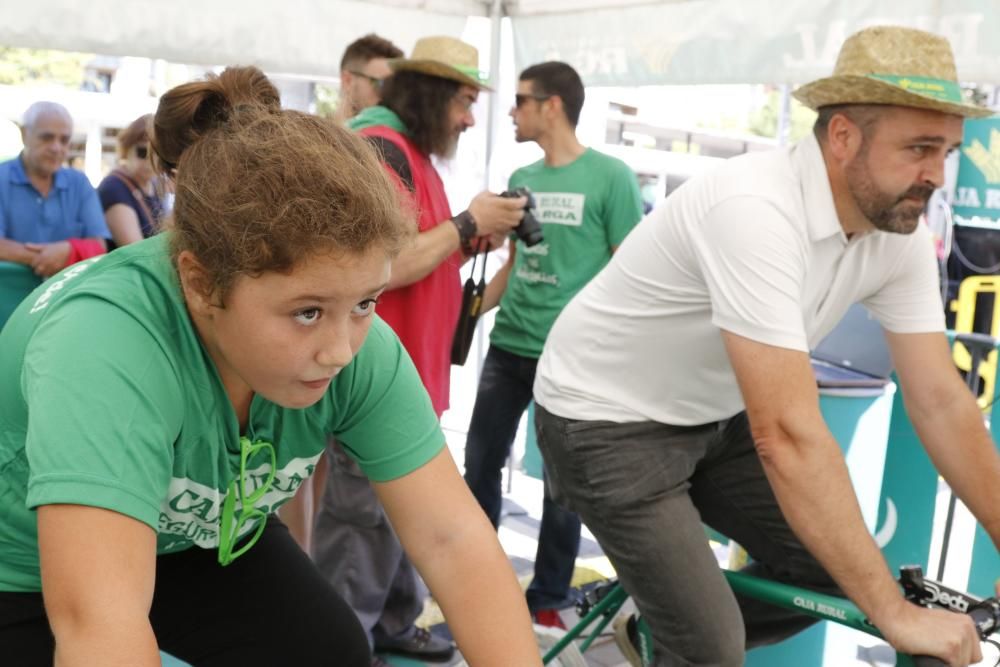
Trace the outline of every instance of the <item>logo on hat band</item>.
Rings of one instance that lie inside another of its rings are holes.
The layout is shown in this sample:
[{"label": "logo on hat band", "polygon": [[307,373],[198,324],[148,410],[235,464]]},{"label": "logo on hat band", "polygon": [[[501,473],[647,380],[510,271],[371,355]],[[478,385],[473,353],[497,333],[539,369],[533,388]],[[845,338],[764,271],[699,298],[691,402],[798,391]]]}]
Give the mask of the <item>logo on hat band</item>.
[{"label": "logo on hat band", "polygon": [[941,101],[959,104],[963,102],[961,87],[955,82],[941,79],[917,76],[906,76],[883,74],[870,74],[866,77],[889,83],[904,90]]},{"label": "logo on hat band", "polygon": [[452,65],[453,68],[470,77],[480,82],[485,83],[488,79],[480,69],[474,67],[458,65]]}]

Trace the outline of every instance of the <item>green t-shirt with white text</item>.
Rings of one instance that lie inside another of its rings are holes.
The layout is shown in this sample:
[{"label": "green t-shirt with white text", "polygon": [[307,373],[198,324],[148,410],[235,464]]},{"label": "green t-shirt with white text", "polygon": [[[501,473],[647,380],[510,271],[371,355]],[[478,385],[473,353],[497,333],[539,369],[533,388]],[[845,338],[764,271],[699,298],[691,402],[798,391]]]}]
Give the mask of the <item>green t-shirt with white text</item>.
[{"label": "green t-shirt with white text", "polygon": [[[19,307],[0,334],[0,591],[40,591],[35,507],[59,502],[100,507],[132,517],[157,530],[159,555],[193,547],[217,549],[221,506],[231,482],[239,475],[240,453],[238,421],[212,362],[192,325],[168,253],[169,232],[74,265],[42,284]],[[255,507],[268,514],[289,499],[313,470],[329,435],[335,435],[373,481],[384,481],[403,476],[425,464],[443,448],[444,439],[429,400],[410,359],[389,327],[376,318],[358,355],[336,376],[321,401],[305,409],[283,408],[256,394],[245,435],[252,441],[264,440],[275,445],[276,467],[273,485]],[[252,458],[246,475],[255,485],[268,476],[271,462]],[[251,520],[240,532],[243,536],[256,526]]]},{"label": "green t-shirt with white text", "polygon": [[561,310],[610,260],[612,246],[618,246],[643,215],[637,177],[622,160],[588,149],[570,164],[558,167],[547,167],[542,160],[517,170],[509,178],[509,189],[526,186],[533,192],[535,203],[534,215],[543,228],[544,241],[530,248],[517,239],[515,259],[490,337],[490,343],[509,352],[530,358],[539,358],[548,333]]}]

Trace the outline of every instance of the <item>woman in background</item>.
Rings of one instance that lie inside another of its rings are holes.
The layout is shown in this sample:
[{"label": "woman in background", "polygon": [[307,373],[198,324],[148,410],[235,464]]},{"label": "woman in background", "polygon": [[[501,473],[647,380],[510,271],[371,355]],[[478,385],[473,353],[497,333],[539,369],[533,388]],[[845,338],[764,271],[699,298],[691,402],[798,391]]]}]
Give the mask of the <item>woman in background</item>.
[{"label": "woman in background", "polygon": [[163,213],[163,205],[155,187],[155,173],[149,157],[149,140],[148,129],[152,119],[152,114],[145,114],[135,120],[118,134],[118,153],[120,160],[119,166],[104,178],[98,187],[98,192],[112,238],[109,249],[136,242],[157,233]]}]

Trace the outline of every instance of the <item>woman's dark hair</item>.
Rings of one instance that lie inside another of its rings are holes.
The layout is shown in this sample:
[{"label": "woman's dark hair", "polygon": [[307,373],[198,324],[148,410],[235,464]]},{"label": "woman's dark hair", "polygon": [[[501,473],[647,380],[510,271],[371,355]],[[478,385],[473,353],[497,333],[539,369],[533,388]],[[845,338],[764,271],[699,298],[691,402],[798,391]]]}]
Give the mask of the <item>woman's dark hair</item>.
[{"label": "woman's dark hair", "polygon": [[566,117],[572,127],[577,126],[585,97],[584,85],[576,70],[568,64],[557,61],[550,61],[530,66],[519,75],[519,81],[531,81],[533,93],[537,95],[551,95],[560,97]]},{"label": "woman's dark hair", "polygon": [[381,93],[381,103],[399,116],[406,128],[410,139],[423,152],[429,154],[446,155],[451,142],[452,129],[449,119],[449,104],[462,86],[458,82],[413,71],[404,70],[395,73],[384,81]]},{"label": "woman's dark hair", "polygon": [[185,250],[191,251],[206,270],[210,284],[203,287],[221,303],[238,276],[291,271],[296,264],[316,254],[335,252],[361,253],[378,246],[392,258],[413,234],[413,221],[401,208],[399,195],[371,147],[362,138],[328,120],[297,111],[281,109],[279,93],[261,71],[253,67],[235,67],[201,81],[184,84],[165,93],[154,116],[152,143],[154,167],[175,180],[176,194],[170,229],[172,260]]}]

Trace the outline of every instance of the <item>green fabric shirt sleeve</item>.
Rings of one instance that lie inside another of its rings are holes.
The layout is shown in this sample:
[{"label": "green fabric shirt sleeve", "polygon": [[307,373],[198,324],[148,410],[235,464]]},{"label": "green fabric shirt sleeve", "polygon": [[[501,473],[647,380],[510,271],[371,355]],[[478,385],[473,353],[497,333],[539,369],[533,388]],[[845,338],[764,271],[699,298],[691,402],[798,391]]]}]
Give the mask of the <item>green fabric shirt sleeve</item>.
[{"label": "green fabric shirt sleeve", "polygon": [[171,477],[174,443],[182,420],[181,387],[165,353],[138,321],[110,302],[87,297],[70,300],[48,316],[35,332],[27,348],[21,381],[29,416],[25,445],[30,470],[26,501],[29,508],[58,503],[78,504],[105,508],[136,518],[156,530],[161,504]]},{"label": "green fabric shirt sleeve", "polygon": [[635,226],[642,217],[643,212],[641,196],[637,176],[624,162],[616,161],[616,169],[610,174],[603,218],[606,222],[608,243],[610,247],[618,247],[628,234]]},{"label": "green fabric shirt sleeve", "polygon": [[429,397],[409,356],[395,334],[382,320],[376,317],[361,350],[344,373],[350,373],[348,377],[338,379],[333,397],[343,418],[334,429],[334,434],[371,480],[379,482],[401,477],[419,468],[439,453],[444,446],[445,440]]}]

